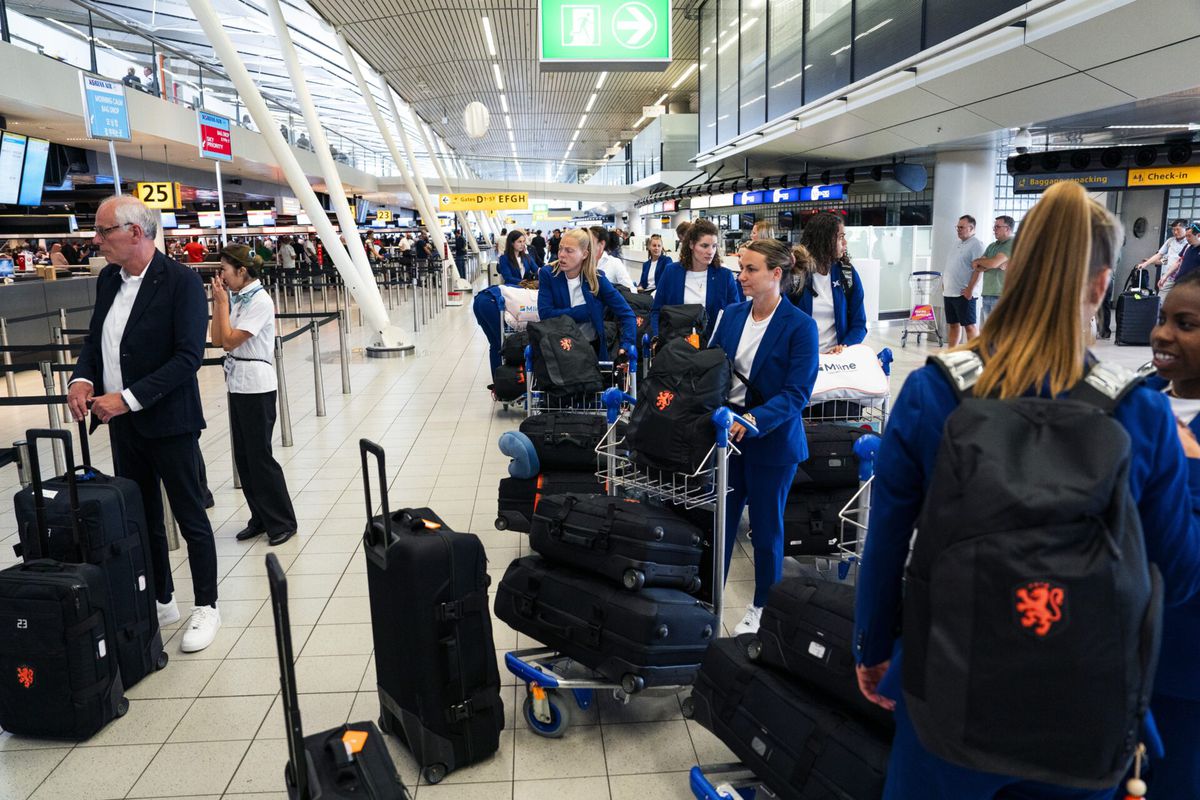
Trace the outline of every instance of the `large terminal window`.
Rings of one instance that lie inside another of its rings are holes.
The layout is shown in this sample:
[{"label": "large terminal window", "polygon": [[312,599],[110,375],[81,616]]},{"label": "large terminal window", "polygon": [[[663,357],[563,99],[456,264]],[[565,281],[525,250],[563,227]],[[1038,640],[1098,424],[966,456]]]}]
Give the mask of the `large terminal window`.
[{"label": "large terminal window", "polygon": [[735,137],[738,133],[740,29],[740,0],[718,0],[717,27],[717,63],[718,85],[717,114],[717,142],[725,142]]},{"label": "large terminal window", "polygon": [[853,81],[856,81],[896,64],[921,51],[921,4],[916,2],[896,2],[892,0],[857,0],[854,4]]},{"label": "large terminal window", "polygon": [[699,76],[698,80],[700,97],[699,129],[699,148],[701,152],[713,149],[717,143],[717,87],[716,64],[717,36],[717,0],[707,0],[700,10],[699,37]]},{"label": "large terminal window", "polygon": [[809,0],[807,22],[805,30],[805,58],[804,103],[810,103],[849,84],[851,73],[852,23],[851,16],[852,0]]},{"label": "large terminal window", "polygon": [[978,25],[989,21],[1025,4],[1022,0],[972,0],[968,4],[958,0],[924,0],[925,24],[925,38],[924,47],[928,48],[947,40]]},{"label": "large terminal window", "polygon": [[803,103],[803,82],[805,65],[803,45],[804,0],[769,0],[769,25],[767,76],[767,117],[773,119],[800,108]]},{"label": "large terminal window", "polygon": [[766,93],[767,81],[766,68],[767,0],[741,0],[740,82],[739,131],[745,133],[753,130],[766,122]]}]

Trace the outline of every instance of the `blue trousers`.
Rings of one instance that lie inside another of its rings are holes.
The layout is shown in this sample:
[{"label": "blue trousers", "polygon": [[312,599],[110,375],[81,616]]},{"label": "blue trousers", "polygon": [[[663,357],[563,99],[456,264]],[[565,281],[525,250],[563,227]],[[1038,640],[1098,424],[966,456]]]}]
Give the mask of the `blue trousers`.
[{"label": "blue trousers", "polygon": [[729,483],[732,490],[726,504],[725,571],[727,579],[739,522],[745,507],[749,504],[750,534],[754,557],[755,579],[754,606],[764,607],[771,587],[781,579],[784,541],[783,516],[787,495],[798,465],[770,465],[748,464],[743,456],[737,455],[729,458]]},{"label": "blue trousers", "polygon": [[1200,797],[1200,701],[1155,694],[1152,698],[1151,707],[1155,722],[1164,743],[1165,758],[1151,759],[1146,779],[1150,789],[1148,796],[1154,800],[1195,800]]},{"label": "blue trousers", "polygon": [[498,300],[499,290],[493,286],[476,293],[473,299],[473,312],[479,325],[485,334],[489,342],[489,354],[492,372],[500,365],[501,359],[500,351],[502,342],[500,313]]}]

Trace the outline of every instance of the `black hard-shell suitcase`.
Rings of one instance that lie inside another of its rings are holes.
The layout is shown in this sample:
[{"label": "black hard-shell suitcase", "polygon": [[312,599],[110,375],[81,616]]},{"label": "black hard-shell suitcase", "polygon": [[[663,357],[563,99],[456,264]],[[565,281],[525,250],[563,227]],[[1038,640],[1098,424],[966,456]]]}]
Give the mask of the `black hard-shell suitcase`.
[{"label": "black hard-shell suitcase", "polygon": [[853,646],[855,589],[852,585],[804,577],[785,578],[772,587],[762,615],[760,627],[748,650],[749,655],[766,666],[799,679],[863,719],[889,729],[894,725],[893,715],[865,698],[858,687]]},{"label": "black hard-shell suitcase", "polygon": [[[101,567],[107,580],[116,637],[114,646],[125,688],[130,688],[152,671],[164,668],[168,662],[158,622],[148,531],[139,486],[130,479],[104,475],[91,466],[84,422],[78,423],[83,463],[76,468],[68,448],[67,475],[43,481],[34,467],[30,487],[19,490],[14,497],[21,552],[33,552],[39,533],[36,522],[35,497],[39,491],[46,500],[44,513],[49,544],[47,557],[64,562],[93,564]],[[64,437],[65,431],[29,430],[26,439],[34,462],[39,440]],[[78,502],[74,502],[67,482],[74,477]],[[77,521],[80,533],[75,533]]]},{"label": "black hard-shell suitcase", "polygon": [[837,552],[841,534],[839,513],[851,500],[858,490],[857,486],[842,488],[826,488],[814,487],[810,484],[793,485],[788,495],[784,509],[784,556],[824,556]]},{"label": "black hard-shell suitcase", "polygon": [[594,472],[598,467],[595,449],[604,437],[608,427],[605,418],[599,415],[568,412],[555,412],[530,416],[519,425],[519,431],[529,437],[538,456],[540,471],[568,470]]},{"label": "black hard-shell suitcase", "polygon": [[1149,345],[1152,328],[1157,324],[1160,300],[1158,295],[1132,291],[1119,294],[1116,303],[1115,316],[1116,320],[1114,342],[1118,345]]},{"label": "black hard-shell suitcase", "polygon": [[805,425],[805,435],[808,443],[809,457],[799,465],[792,485],[805,484],[817,487],[841,488],[859,486],[858,461],[853,449],[855,442],[868,431],[864,429],[829,423],[811,423]]},{"label": "black hard-shell suitcase", "polygon": [[[65,563],[39,557],[48,549],[42,492],[36,493],[34,532],[40,532],[25,550],[26,562],[0,571],[0,728],[13,734],[83,741],[96,733],[110,721],[126,713],[128,706],[113,642],[117,641],[105,574],[101,568],[90,564]],[[64,432],[38,431],[42,435],[62,438],[67,456],[71,460],[70,437]],[[29,448],[33,475],[39,474],[36,448]],[[69,480],[67,492],[75,493],[74,482]]]},{"label": "black hard-shell suitcase", "polygon": [[652,686],[689,684],[693,680],[705,650],[716,634],[718,623],[710,608],[691,595],[675,589],[647,589],[631,593],[607,580],[549,562],[535,555],[512,561],[498,587],[495,603],[496,616],[518,631],[552,647],[631,692]]},{"label": "black hard-shell suitcase", "polygon": [[882,797],[891,739],[835,706],[820,692],[748,660],[746,650],[752,636],[714,641],[705,657],[691,695],[693,718],[719,738],[781,800],[877,800]]},{"label": "black hard-shell suitcase", "polygon": [[703,535],[701,530],[664,507],[632,499],[596,494],[544,495],[534,514],[530,535],[530,547],[551,562],[564,564],[608,578],[633,591],[646,587],[669,587],[694,592],[702,586],[699,571],[703,550]]},{"label": "black hard-shell suitcase", "polygon": [[353,722],[309,736],[304,736],[298,701],[289,615],[286,578],[276,556],[269,553],[265,558],[270,591],[280,669],[281,694],[288,744],[288,760],[284,772],[289,800],[320,800],[338,798],[370,798],[374,800],[408,800],[409,794],[395,767],[382,735],[374,723],[369,721]]},{"label": "black hard-shell suitcase", "polygon": [[[368,519],[364,536],[378,691],[381,703],[380,728],[401,738],[421,765],[425,781],[435,784],[451,771],[486,759],[497,751],[505,720],[488,603],[489,577],[484,549],[477,535],[452,531],[428,508],[389,511],[383,449],[366,439],[359,440]],[[382,516],[373,516],[367,453],[376,456],[382,503]]]},{"label": "black hard-shell suitcase", "polygon": [[549,494],[559,494],[572,492],[588,494],[604,492],[604,484],[591,472],[562,472],[540,473],[536,478],[504,478],[499,482],[498,499],[498,512],[495,525],[497,529],[529,533],[533,517],[540,498]]}]

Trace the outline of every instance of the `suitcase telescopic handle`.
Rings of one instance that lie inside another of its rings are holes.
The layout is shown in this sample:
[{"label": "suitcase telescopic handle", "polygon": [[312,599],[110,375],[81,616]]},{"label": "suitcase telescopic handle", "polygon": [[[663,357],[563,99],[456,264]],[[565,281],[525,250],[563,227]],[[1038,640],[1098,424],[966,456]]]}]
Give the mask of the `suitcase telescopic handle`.
[{"label": "suitcase telescopic handle", "polygon": [[74,472],[75,466],[70,432],[65,430],[39,429],[29,429],[26,435],[30,463],[31,481],[35,513],[35,523],[38,529],[36,539],[41,550],[41,557],[49,557],[49,538],[45,518],[45,504],[38,449],[38,443],[45,439],[57,439],[63,442],[72,529],[73,536],[82,556],[84,548],[78,517],[79,503],[78,490]]},{"label": "suitcase telescopic handle", "polygon": [[363,437],[360,441],[360,455],[363,478],[367,525],[365,535],[369,537],[371,529],[374,509],[371,493],[371,481],[368,466],[368,454],[375,456],[380,491],[381,509],[383,522],[384,546],[392,541],[391,517],[389,508],[384,451],[381,446]]}]

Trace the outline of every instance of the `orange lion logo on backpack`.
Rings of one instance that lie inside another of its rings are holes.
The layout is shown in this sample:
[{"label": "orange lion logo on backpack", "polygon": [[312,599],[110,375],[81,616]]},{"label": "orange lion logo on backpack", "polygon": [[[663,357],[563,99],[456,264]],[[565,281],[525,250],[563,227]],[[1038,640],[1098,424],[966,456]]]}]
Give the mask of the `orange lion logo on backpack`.
[{"label": "orange lion logo on backpack", "polygon": [[35,672],[33,668],[28,666],[23,665],[17,667],[17,680],[24,688],[29,689],[33,685]]},{"label": "orange lion logo on backpack", "polygon": [[1021,626],[1038,637],[1046,637],[1056,624],[1064,619],[1064,608],[1066,597],[1066,591],[1064,587],[1043,581],[1035,581],[1015,589],[1016,607]]},{"label": "orange lion logo on backpack", "polygon": [[675,396],[674,392],[666,391],[661,391],[658,395],[655,404],[656,408],[661,411],[669,407]]},{"label": "orange lion logo on backpack", "polygon": [[570,351],[572,348],[572,340],[567,337],[562,337],[559,342],[560,348],[565,351]]}]

